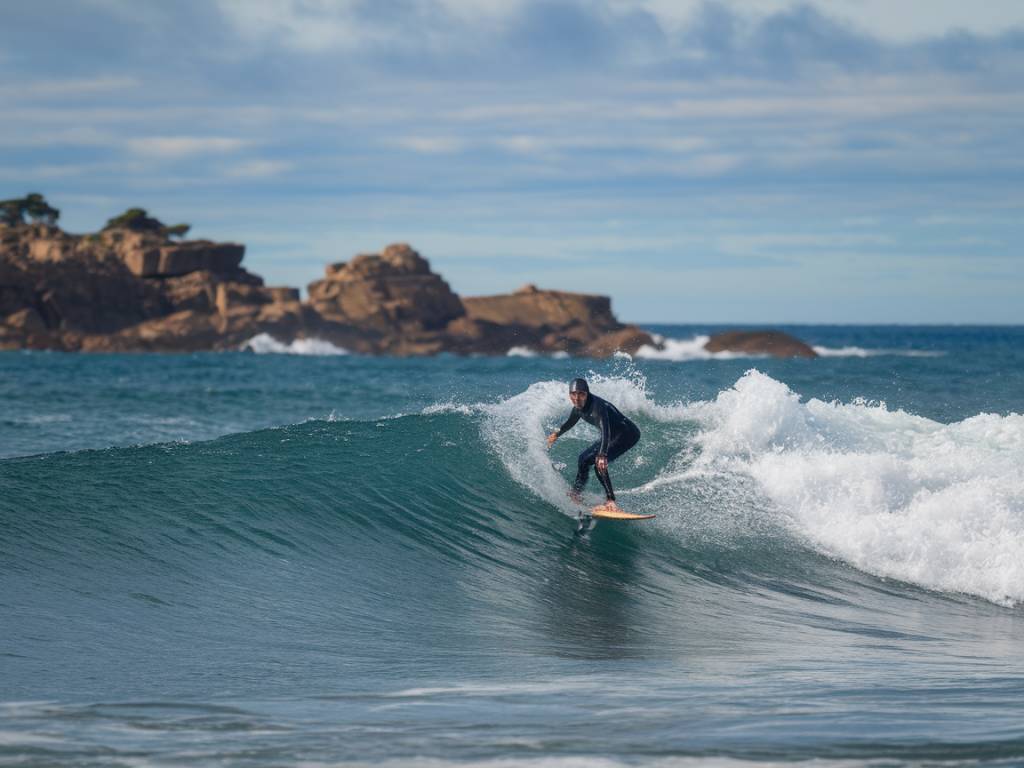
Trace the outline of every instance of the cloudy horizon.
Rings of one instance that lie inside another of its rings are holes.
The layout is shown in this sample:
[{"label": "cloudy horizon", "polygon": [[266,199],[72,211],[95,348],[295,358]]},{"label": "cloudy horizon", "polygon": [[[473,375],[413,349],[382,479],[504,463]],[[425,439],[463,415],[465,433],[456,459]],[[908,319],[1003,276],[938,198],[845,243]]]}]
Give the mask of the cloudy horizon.
[{"label": "cloudy horizon", "polygon": [[68,0],[8,8],[0,34],[0,199],[38,191],[62,211],[62,227],[89,232],[128,207],[142,207],[168,223],[191,222],[194,235],[247,244],[246,266],[272,283],[305,286],[333,262],[398,241],[410,242],[463,296],[508,292],[528,280],[546,288],[610,294],[619,318],[637,322],[838,323],[1023,323],[1021,257],[1024,6],[995,0],[975,9],[953,2],[904,1],[896,12],[878,0],[689,2],[606,0],[511,1],[413,0],[385,3],[309,0],[136,3],[119,0]]}]

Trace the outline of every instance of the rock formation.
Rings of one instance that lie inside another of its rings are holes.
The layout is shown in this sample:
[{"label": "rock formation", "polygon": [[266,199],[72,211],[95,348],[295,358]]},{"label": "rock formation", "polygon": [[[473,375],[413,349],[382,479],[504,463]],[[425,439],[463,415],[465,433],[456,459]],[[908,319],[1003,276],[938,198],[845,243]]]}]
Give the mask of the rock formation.
[{"label": "rock formation", "polygon": [[233,347],[251,336],[251,331],[300,325],[303,312],[296,289],[264,288],[262,279],[240,267],[245,246],[204,241],[173,242],[161,232],[112,228],[94,235],[78,236],[69,234],[50,224],[0,225],[0,348],[36,348],[109,351],[150,350],[184,351]]},{"label": "rock formation", "polygon": [[539,351],[604,356],[654,343],[646,331],[617,322],[608,297],[540,290],[530,284],[512,294],[461,299],[415,250],[406,244],[392,244],[379,254],[363,254],[327,267],[325,278],[308,285],[309,301],[301,302],[298,289],[265,287],[261,278],[243,269],[244,245],[171,239],[188,231],[188,225],[167,227],[138,208],[129,210],[94,235],[70,235],[54,225],[56,214],[40,224],[19,223],[17,210],[0,227],[0,349],[25,348],[95,351],[188,351],[236,348],[257,334],[267,333],[286,343],[298,338],[322,338],[356,352],[370,354],[421,355],[446,351],[461,354],[503,354],[515,346]]},{"label": "rock formation", "polygon": [[565,351],[570,354],[603,357],[620,350],[632,354],[643,345],[655,343],[649,334],[634,326],[625,326],[618,322],[611,310],[610,297],[604,296],[541,290],[534,285],[528,284],[511,294],[467,298],[463,300],[468,322],[515,329],[517,345],[543,352]]},{"label": "rock formation", "polygon": [[777,357],[798,357],[811,358],[818,357],[817,353],[805,343],[788,334],[773,330],[758,330],[756,331],[729,331],[713,335],[705,344],[705,349],[710,352],[734,352],[746,354],[762,354]]}]

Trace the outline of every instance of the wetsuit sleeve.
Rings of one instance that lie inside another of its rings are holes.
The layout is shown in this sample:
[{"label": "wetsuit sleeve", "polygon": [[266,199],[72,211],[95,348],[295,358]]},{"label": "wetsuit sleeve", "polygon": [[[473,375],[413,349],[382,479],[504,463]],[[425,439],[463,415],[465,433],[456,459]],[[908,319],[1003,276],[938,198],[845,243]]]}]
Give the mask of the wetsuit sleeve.
[{"label": "wetsuit sleeve", "polygon": [[581,414],[580,410],[574,407],[566,421],[558,430],[558,435],[560,436],[573,427],[579,421]]}]

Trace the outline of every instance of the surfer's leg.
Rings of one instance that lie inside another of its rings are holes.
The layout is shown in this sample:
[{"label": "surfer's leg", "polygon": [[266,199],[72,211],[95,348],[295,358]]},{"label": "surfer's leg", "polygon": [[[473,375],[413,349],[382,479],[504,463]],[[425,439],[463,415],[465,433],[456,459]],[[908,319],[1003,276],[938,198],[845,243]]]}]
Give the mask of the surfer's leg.
[{"label": "surfer's leg", "polygon": [[589,476],[590,468],[595,464],[597,453],[600,447],[600,441],[597,441],[580,454],[578,458],[578,472],[573,484],[573,492],[577,494],[581,492],[585,486]]},{"label": "surfer's leg", "polygon": [[[609,446],[607,456],[609,464],[631,448],[639,441],[639,430],[632,430],[615,436]],[[614,502],[615,496],[609,474],[607,470],[594,469],[605,491],[607,501]]]}]

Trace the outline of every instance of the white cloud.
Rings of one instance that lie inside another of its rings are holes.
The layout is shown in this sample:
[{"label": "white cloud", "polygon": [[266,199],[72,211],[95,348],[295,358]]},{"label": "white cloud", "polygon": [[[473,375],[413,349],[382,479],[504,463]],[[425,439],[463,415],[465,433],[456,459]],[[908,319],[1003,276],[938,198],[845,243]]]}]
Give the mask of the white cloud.
[{"label": "white cloud", "polygon": [[137,154],[166,159],[173,159],[200,154],[212,154],[237,151],[251,143],[241,139],[222,137],[172,136],[154,136],[131,139],[127,142],[130,149]]},{"label": "white cloud", "polygon": [[[1018,0],[987,0],[970,4],[961,0],[812,0],[725,0],[719,3],[734,12],[748,16],[764,16],[810,5],[823,14],[843,19],[883,40],[899,43],[918,41],[925,38],[940,36],[955,30],[964,30],[983,35],[998,34],[1012,28],[1024,27],[1024,5]],[[614,7],[630,8],[640,6],[652,13],[668,29],[681,29],[706,1],[704,0],[623,0],[609,0]]]},{"label": "white cloud", "polygon": [[230,167],[225,174],[233,178],[247,178],[251,179],[268,178],[280,175],[294,168],[293,164],[285,161],[267,160],[253,160]]},{"label": "white cloud", "polygon": [[353,50],[370,41],[372,31],[357,24],[353,11],[357,3],[352,0],[217,0],[217,4],[226,20],[235,27],[242,36],[252,40],[263,41],[270,40],[289,48],[314,52],[334,49]]},{"label": "white cloud", "polygon": [[70,97],[129,90],[137,87],[140,81],[136,77],[126,76],[99,76],[91,78],[75,78],[56,80],[41,80],[0,85],[0,98],[11,101],[18,101],[59,97]]},{"label": "white cloud", "polygon": [[459,138],[450,136],[408,136],[394,139],[391,143],[401,148],[423,154],[448,154],[460,152],[467,147],[467,142]]},{"label": "white cloud", "polygon": [[[739,15],[756,18],[809,6],[826,15],[838,18],[885,41],[903,43],[941,36],[957,29],[983,35],[993,35],[1024,26],[1024,5],[1018,0],[987,0],[977,3],[966,3],[961,0],[821,0],[718,0],[717,4]],[[375,28],[358,18],[356,0],[216,0],[222,12],[241,34],[254,39],[274,39],[289,47],[314,51],[335,47],[351,50],[382,39],[384,27]],[[525,0],[422,0],[414,6],[423,11],[443,13],[472,25],[499,25],[532,4]],[[708,0],[605,0],[592,4],[621,14],[641,10],[649,12],[670,33],[684,28]]]}]

